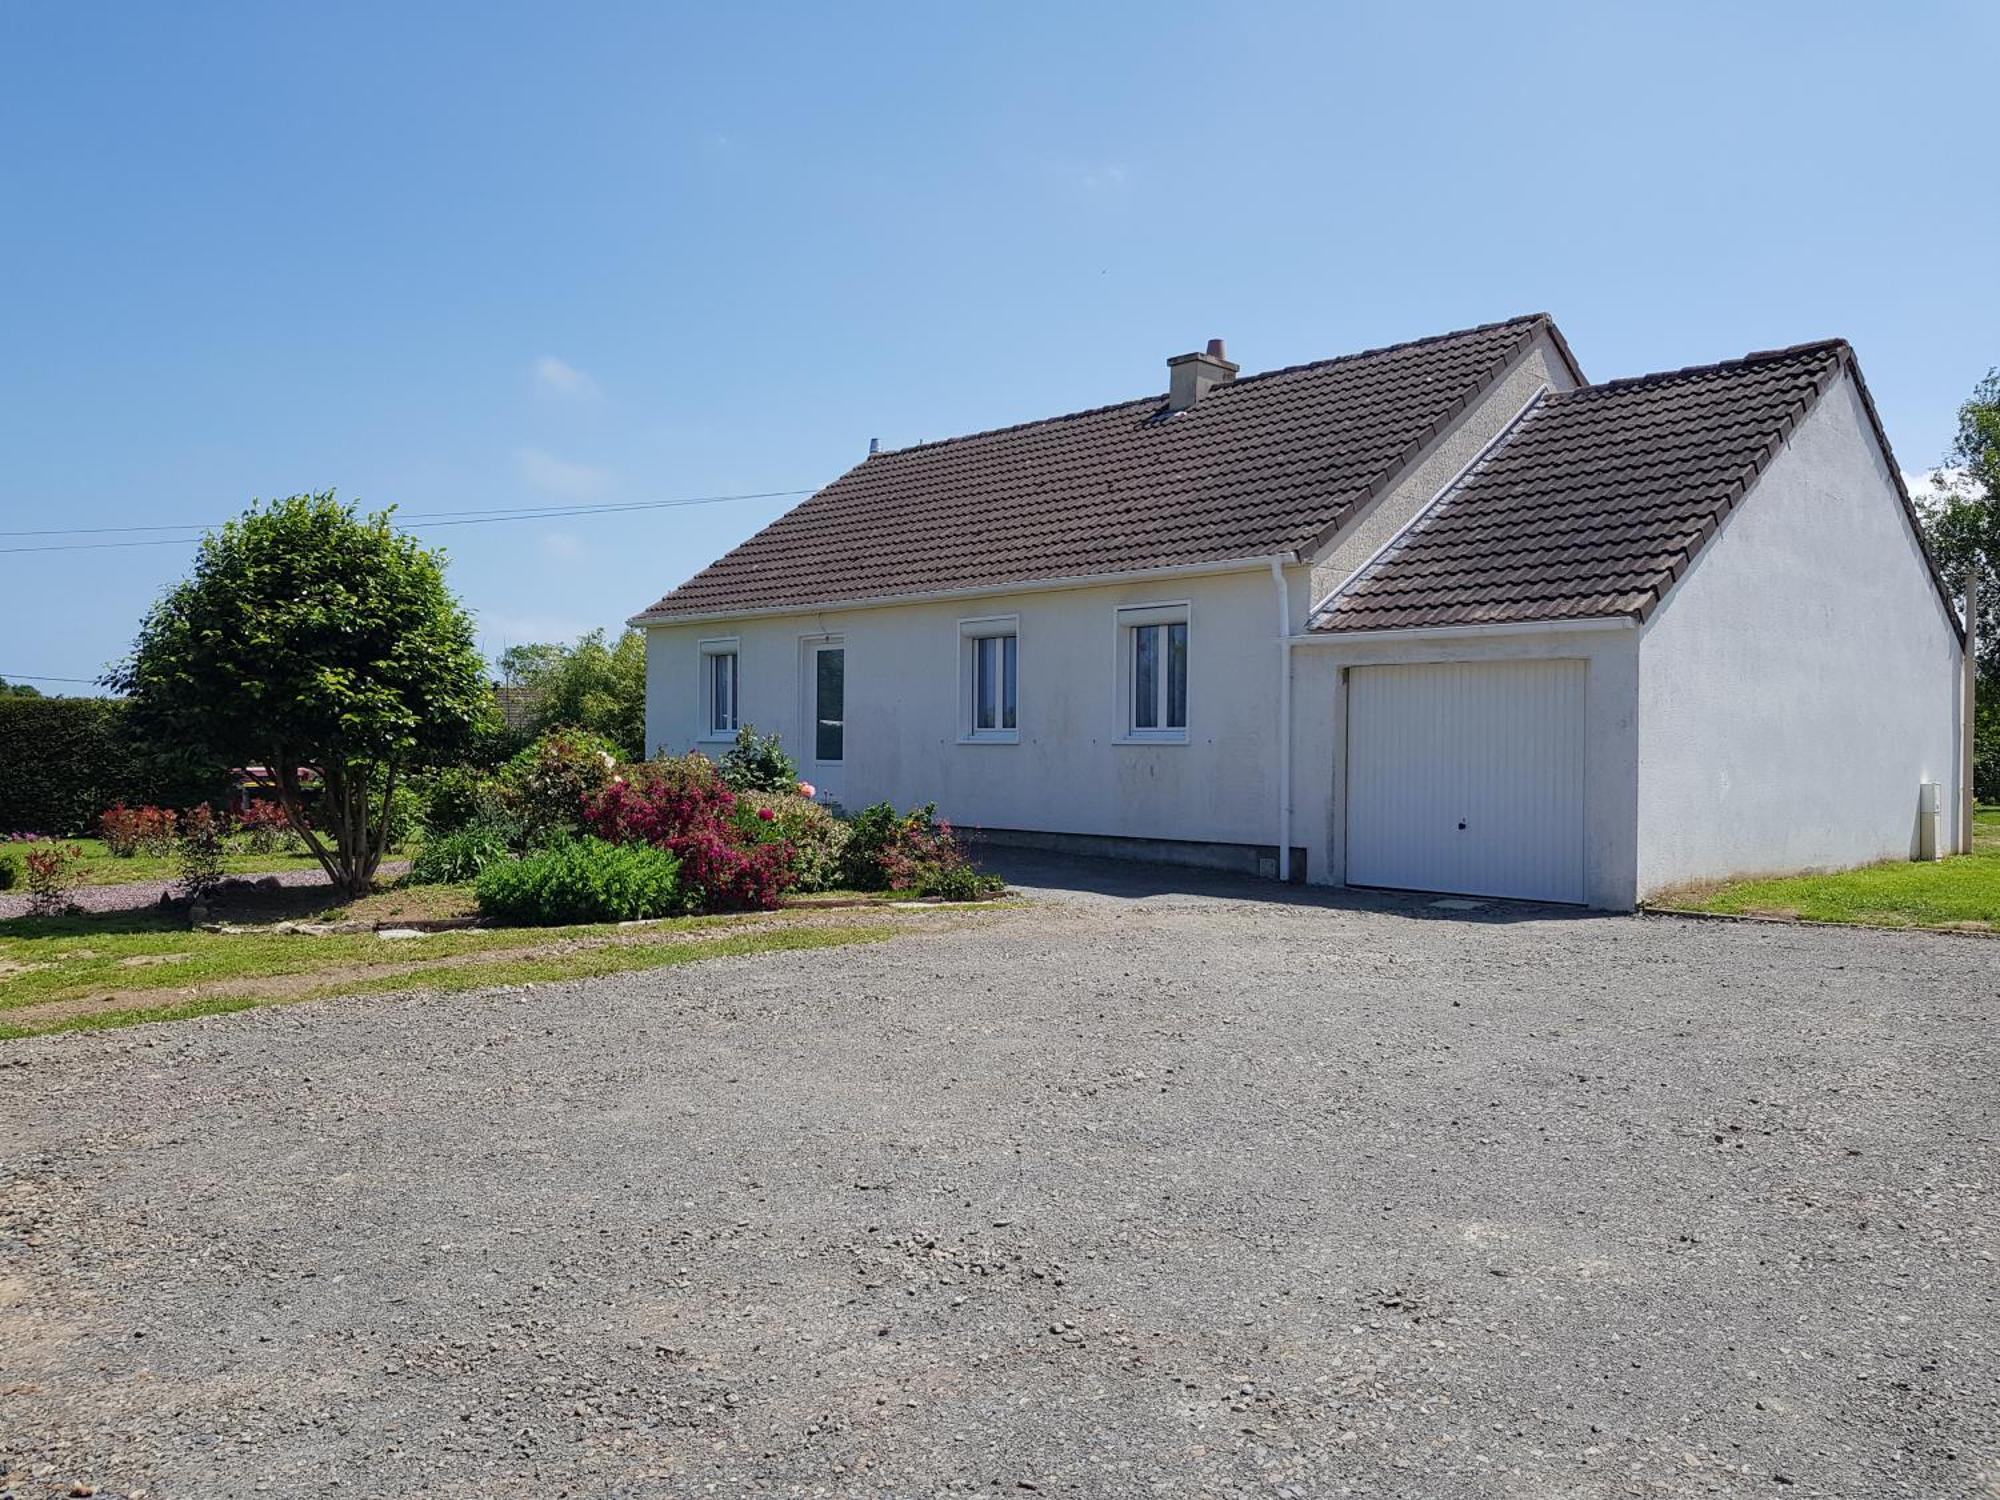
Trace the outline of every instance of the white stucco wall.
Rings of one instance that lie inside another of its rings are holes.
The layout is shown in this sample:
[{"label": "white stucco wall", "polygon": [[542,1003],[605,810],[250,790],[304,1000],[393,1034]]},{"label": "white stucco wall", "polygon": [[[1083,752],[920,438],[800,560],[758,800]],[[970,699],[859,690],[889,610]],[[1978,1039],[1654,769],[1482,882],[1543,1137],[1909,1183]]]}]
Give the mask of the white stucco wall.
[{"label": "white stucco wall", "polygon": [[1481,399],[1466,409],[1425,456],[1370,506],[1352,518],[1313,565],[1311,586],[1314,604],[1323,601],[1439,494],[1507,425],[1540,389],[1562,391],[1574,388],[1575,382],[1552,340],[1543,333]]},{"label": "white stucco wall", "polygon": [[1688,882],[1736,875],[1847,867],[1916,853],[1919,783],[1941,782],[1948,808],[1956,805],[1958,645],[1851,379],[1845,376],[1810,415],[1650,620],[1639,641],[1638,885],[1642,895]]},{"label": "white stucco wall", "polygon": [[1397,663],[1573,659],[1586,662],[1584,774],[1584,879],[1586,900],[1594,908],[1628,910],[1635,902],[1637,769],[1638,631],[1608,629],[1406,639],[1299,646],[1293,652],[1294,727],[1293,806],[1294,842],[1314,850],[1308,872],[1314,883],[1343,883],[1345,871],[1344,751],[1347,727],[1344,667]]},{"label": "white stucco wall", "polygon": [[[701,738],[703,699],[699,642],[707,638],[739,638],[741,717],[764,731],[777,731],[796,755],[803,747],[802,639],[837,634],[846,648],[846,755],[836,795],[849,808],[887,799],[903,807],[936,800],[941,815],[967,827],[1270,845],[1276,837],[1277,598],[1267,567],[1237,574],[1149,578],[1122,584],[737,621],[730,624],[653,627],[648,632],[648,748],[722,750]],[[1119,744],[1124,708],[1117,684],[1118,608],[1181,601],[1189,602],[1189,734],[1187,744]],[[961,619],[1018,615],[1019,735],[1017,743],[961,743]],[[1304,568],[1298,568],[1295,589],[1303,610]]]}]

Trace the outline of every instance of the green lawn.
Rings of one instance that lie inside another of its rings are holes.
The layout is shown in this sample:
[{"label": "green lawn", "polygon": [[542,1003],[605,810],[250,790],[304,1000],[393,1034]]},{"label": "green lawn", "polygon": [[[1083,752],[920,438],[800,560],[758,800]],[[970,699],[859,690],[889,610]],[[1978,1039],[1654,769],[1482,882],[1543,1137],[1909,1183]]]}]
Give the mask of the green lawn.
[{"label": "green lawn", "polygon": [[1984,806],[1975,813],[1974,853],[1930,863],[1888,862],[1846,872],[1738,882],[1670,895],[1652,904],[1661,909],[1791,917],[1803,920],[1900,926],[1981,928],[2000,932],[2000,806]]},{"label": "green lawn", "polygon": [[[93,838],[63,840],[84,850],[82,883],[86,885],[105,885],[157,881],[173,881],[179,872],[173,857],[139,854],[123,858],[113,856],[101,840]],[[250,875],[319,868],[317,862],[308,852],[294,854],[276,853],[266,855],[230,854],[225,858],[225,868],[228,874]],[[11,846],[24,852],[28,846]]]},{"label": "green lawn", "polygon": [[558,980],[668,966],[716,956],[824,947],[881,940],[897,929],[847,913],[689,918],[630,928],[606,925],[555,928],[455,930],[415,938],[383,939],[373,932],[320,935],[272,932],[220,934],[190,930],[161,913],[139,912],[0,921],[0,1039],[217,1013],[260,1005],[384,991],[454,991],[488,985]]}]

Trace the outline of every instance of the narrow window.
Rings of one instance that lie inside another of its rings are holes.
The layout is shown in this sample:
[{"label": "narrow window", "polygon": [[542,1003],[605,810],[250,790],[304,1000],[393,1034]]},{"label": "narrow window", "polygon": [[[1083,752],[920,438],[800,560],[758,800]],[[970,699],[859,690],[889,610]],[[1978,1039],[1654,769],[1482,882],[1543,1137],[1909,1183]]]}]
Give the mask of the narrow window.
[{"label": "narrow window", "polygon": [[1011,739],[1018,726],[1018,637],[1014,618],[999,620],[961,621],[961,635],[965,638],[961,660],[964,673],[961,688],[962,735]]},{"label": "narrow window", "polygon": [[1161,625],[1143,625],[1134,628],[1133,700],[1133,724],[1136,729],[1157,729],[1160,725],[1159,686],[1160,682],[1159,666]]},{"label": "narrow window", "polygon": [[822,763],[836,763],[844,760],[844,648],[837,646],[822,646],[815,649],[815,760]]},{"label": "narrow window", "polygon": [[1003,645],[1002,690],[1002,728],[1008,730],[1017,729],[1017,695],[1018,661],[1017,636],[1009,635],[1002,638]]},{"label": "narrow window", "polygon": [[976,639],[975,697],[976,701],[974,727],[978,730],[994,730],[1000,726],[1000,679],[999,660],[1002,637],[989,636]]},{"label": "narrow window", "polygon": [[707,657],[709,668],[709,732],[713,735],[734,735],[738,726],[738,654],[732,651],[710,653]]},{"label": "narrow window", "polygon": [[1188,664],[1190,629],[1184,605],[1141,606],[1119,612],[1125,643],[1120,673],[1127,700],[1124,708],[1126,731],[1135,738],[1184,741],[1188,725]]}]

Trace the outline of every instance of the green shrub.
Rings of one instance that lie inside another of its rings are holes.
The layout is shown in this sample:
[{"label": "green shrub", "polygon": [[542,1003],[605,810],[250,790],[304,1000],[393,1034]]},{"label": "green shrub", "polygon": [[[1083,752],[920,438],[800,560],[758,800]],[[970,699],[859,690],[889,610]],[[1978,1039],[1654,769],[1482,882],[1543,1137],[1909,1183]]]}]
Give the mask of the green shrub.
[{"label": "green shrub", "polygon": [[987,898],[1005,889],[1003,878],[979,870],[961,851],[955,861],[948,858],[919,869],[913,889],[918,896],[949,901],[973,901]]},{"label": "green shrub", "polygon": [[786,844],[790,851],[790,887],[805,893],[837,888],[843,879],[843,856],[850,838],[850,828],[825,807],[795,793],[752,793],[741,794],[733,815],[735,822],[753,842]]},{"label": "green shrub", "polygon": [[549,925],[632,920],[670,915],[681,907],[678,859],[667,851],[644,844],[613,844],[594,838],[562,840],[545,849],[489,867],[477,880],[476,893],[481,913],[498,921],[524,925]]},{"label": "green shrub", "polygon": [[418,790],[407,783],[399,782],[390,795],[387,812],[387,837],[385,848],[399,851],[407,847],[423,830],[423,800]]},{"label": "green shrub", "polygon": [[11,848],[0,848],[0,891],[12,889],[19,883],[22,872],[22,859],[18,851]]},{"label": "green shrub", "polygon": [[799,785],[797,764],[784,750],[778,734],[759,736],[752,725],[746,723],[739,728],[734,743],[720,761],[721,780],[732,790],[738,792],[795,793]]},{"label": "green shrub", "polygon": [[883,859],[898,838],[904,818],[891,803],[883,802],[863,808],[848,819],[849,837],[842,856],[842,882],[858,890],[886,890],[891,882]]},{"label": "green shrub", "polygon": [[935,819],[935,803],[902,814],[886,801],[864,809],[850,820],[849,837],[842,860],[845,882],[861,890],[902,890],[954,900],[971,899],[1004,888],[1004,882],[979,872],[950,826]]},{"label": "green shrub", "polygon": [[509,859],[512,853],[512,839],[507,825],[493,822],[474,822],[445,834],[427,839],[417,850],[406,878],[410,884],[454,884],[472,881],[487,869]]},{"label": "green shrub", "polygon": [[450,834],[478,822],[495,823],[503,819],[506,803],[505,790],[495,774],[473,766],[456,766],[441,769],[416,780],[412,785],[421,803],[420,820],[425,833],[434,837]]},{"label": "green shrub", "polygon": [[116,803],[184,806],[224,794],[226,767],[197,763],[139,739],[131,730],[126,704],[121,700],[97,698],[9,698],[0,701],[0,832],[26,831],[67,837],[92,832],[100,812]]},{"label": "green shrub", "polygon": [[560,836],[579,834],[584,828],[584,805],[610,782],[618,762],[615,746],[603,737],[581,728],[559,728],[544,733],[505,765],[499,775],[509,809],[521,822],[527,844],[537,846]]}]

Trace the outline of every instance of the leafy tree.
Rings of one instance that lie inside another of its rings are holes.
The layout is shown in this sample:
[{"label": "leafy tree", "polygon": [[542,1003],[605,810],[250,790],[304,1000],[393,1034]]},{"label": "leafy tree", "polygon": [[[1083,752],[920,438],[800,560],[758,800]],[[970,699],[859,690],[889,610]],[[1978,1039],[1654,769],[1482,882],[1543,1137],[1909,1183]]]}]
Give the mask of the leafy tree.
[{"label": "leafy tree", "polygon": [[38,698],[43,696],[38,689],[28,684],[13,684],[0,677],[0,698],[9,697]]},{"label": "leafy tree", "polygon": [[1979,708],[1975,733],[1975,790],[1982,800],[2000,799],[2000,368],[1988,372],[1959,412],[1957,432],[1944,464],[1932,479],[1939,494],[1925,505],[1925,536],[1948,582],[1957,589],[1969,568],[1976,568],[1979,576]]},{"label": "leafy tree", "polygon": [[[388,511],[362,517],[328,492],[259,505],[204,538],[191,575],[158,600],[143,622],[131,656],[105,683],[129,695],[135,720],[157,738],[212,753],[239,765],[263,762],[275,772],[285,813],[340,892],[353,895],[367,889],[387,847],[399,777],[447,759],[467,741],[489,695],[470,619],[445,584],[442,554],[393,529]],[[324,789],[310,826],[300,796],[300,769],[316,771]]]},{"label": "leafy tree", "polygon": [[540,643],[510,647],[500,658],[501,675],[511,684],[529,689],[536,698],[531,728],[537,733],[564,726],[585,728],[611,741],[623,759],[644,758],[645,640],[641,631],[627,629],[612,645],[603,630],[593,630],[571,645]]}]

